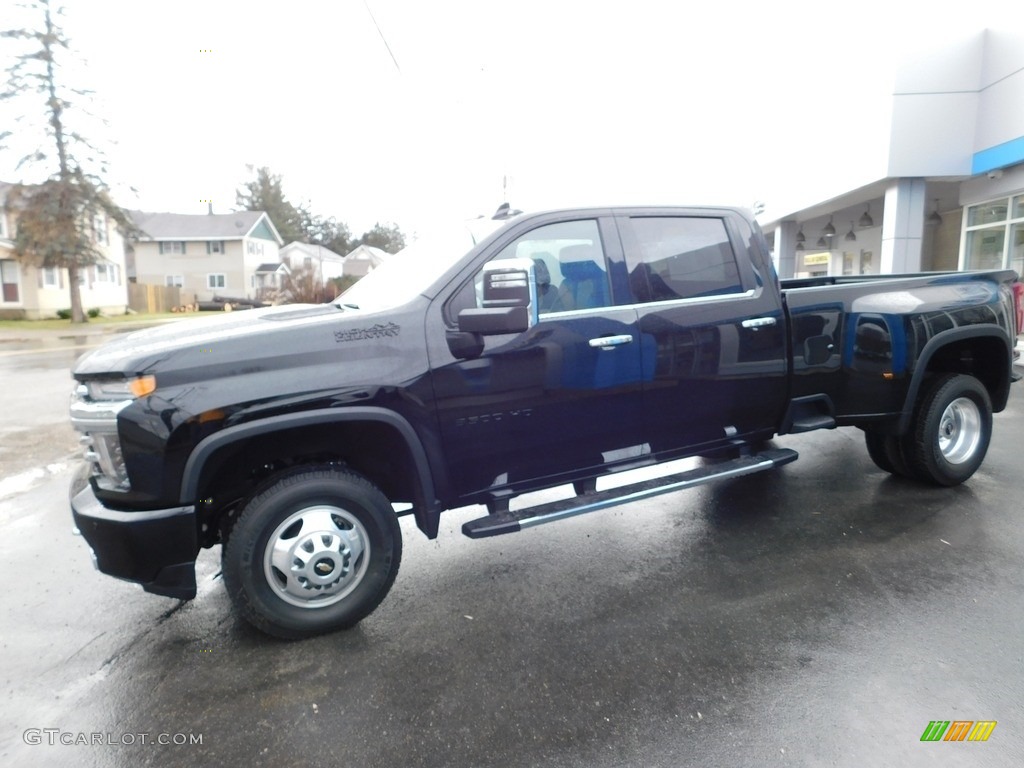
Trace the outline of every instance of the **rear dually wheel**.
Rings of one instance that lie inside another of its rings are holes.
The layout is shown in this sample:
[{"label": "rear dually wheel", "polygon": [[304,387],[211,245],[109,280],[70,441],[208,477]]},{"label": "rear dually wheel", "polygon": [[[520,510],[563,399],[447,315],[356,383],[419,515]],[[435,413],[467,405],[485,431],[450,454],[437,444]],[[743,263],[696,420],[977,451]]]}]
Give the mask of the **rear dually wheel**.
[{"label": "rear dually wheel", "polygon": [[960,374],[943,374],[930,381],[914,413],[910,433],[904,438],[903,449],[910,469],[920,479],[944,486],[958,485],[971,477],[980,466],[987,452],[992,432],[992,406],[990,397],[984,386],[972,376]]}]

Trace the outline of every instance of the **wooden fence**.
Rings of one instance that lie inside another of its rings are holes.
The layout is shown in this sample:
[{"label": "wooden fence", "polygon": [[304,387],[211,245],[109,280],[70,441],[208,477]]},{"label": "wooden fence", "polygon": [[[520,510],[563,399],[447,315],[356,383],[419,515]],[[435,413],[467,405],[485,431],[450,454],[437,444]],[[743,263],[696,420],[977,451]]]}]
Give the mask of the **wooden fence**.
[{"label": "wooden fence", "polygon": [[128,288],[129,307],[136,312],[145,313],[155,313],[170,312],[174,308],[181,305],[181,289],[177,287],[129,283]]}]

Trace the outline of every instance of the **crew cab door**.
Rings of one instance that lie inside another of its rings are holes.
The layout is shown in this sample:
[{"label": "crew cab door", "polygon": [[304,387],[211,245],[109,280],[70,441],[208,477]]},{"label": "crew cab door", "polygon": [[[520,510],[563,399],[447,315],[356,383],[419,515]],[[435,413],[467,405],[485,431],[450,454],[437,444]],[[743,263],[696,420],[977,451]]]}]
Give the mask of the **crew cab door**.
[{"label": "crew cab door", "polygon": [[[562,214],[532,219],[508,231],[444,300],[443,312],[450,337],[457,333],[459,312],[480,306],[482,265],[494,259],[533,259],[539,320],[524,332],[482,336],[483,348],[476,353],[431,344],[431,365],[437,413],[450,482],[459,498],[503,495],[572,480],[642,453],[642,369],[637,317],[624,282],[625,273],[613,219],[607,216],[567,219]],[[469,355],[458,360],[453,353]]]},{"label": "crew cab door", "polygon": [[759,242],[747,223],[731,211],[660,212],[656,209],[616,217],[638,312],[639,331],[653,355],[651,380],[644,385],[644,433],[654,453],[664,456],[692,452],[695,447],[727,443],[731,439],[774,431],[781,420],[786,391],[785,330],[781,299],[774,273],[762,274],[750,255]]}]

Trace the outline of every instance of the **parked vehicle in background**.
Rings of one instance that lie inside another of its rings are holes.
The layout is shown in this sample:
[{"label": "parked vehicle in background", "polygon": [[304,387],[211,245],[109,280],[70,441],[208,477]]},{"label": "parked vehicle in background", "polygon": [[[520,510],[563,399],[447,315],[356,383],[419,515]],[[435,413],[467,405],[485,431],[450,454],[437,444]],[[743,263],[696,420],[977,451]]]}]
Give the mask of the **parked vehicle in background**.
[{"label": "parked vehicle in background", "polygon": [[[981,466],[991,437],[992,415],[1005,407],[1011,383],[1015,336],[1022,327],[1020,282],[1012,271],[778,280],[761,230],[745,212],[728,208],[606,208],[562,210],[510,217],[477,242],[416,243],[356,284],[333,304],[278,307],[135,333],[82,357],[73,371],[78,387],[71,418],[87,445],[87,463],[72,489],[73,516],[105,573],[138,582],[150,592],[186,599],[195,596],[194,562],[199,548],[223,544],[224,579],[239,612],[265,632],[293,639],[354,625],[380,604],[396,577],[403,549],[395,504],[430,538],[436,537],[442,511],[482,503],[489,513],[462,526],[471,538],[509,533],[658,493],[772,468],[798,458],[792,449],[758,447],[774,436],[846,425],[862,428],[872,460],[888,472],[947,487],[965,481]],[[596,491],[598,476],[690,456],[722,458],[688,472],[609,491]],[[508,502],[522,493],[572,483],[575,499],[512,511]]]}]

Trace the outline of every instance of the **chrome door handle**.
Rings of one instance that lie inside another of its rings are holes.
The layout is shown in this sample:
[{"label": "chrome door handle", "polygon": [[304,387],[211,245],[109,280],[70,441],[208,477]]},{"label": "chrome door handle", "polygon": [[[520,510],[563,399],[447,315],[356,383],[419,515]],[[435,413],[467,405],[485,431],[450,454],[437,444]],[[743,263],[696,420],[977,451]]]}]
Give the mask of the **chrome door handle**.
[{"label": "chrome door handle", "polygon": [[742,321],[742,327],[750,329],[756,329],[761,327],[774,326],[777,320],[773,317],[761,317],[759,318],[755,318],[747,319]]},{"label": "chrome door handle", "polygon": [[632,342],[633,338],[631,335],[614,335],[590,339],[588,343],[590,347],[610,351],[615,347]]}]

